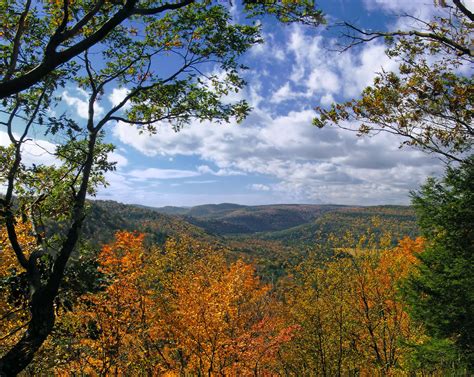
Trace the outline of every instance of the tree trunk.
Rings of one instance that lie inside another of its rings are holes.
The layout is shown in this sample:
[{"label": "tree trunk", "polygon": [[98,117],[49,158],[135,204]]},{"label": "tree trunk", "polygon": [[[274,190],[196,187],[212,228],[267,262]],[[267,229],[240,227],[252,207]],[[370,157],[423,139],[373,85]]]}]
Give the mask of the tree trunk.
[{"label": "tree trunk", "polygon": [[15,376],[24,369],[32,360],[36,352],[41,346],[47,337],[51,332],[53,328],[55,320],[54,307],[54,295],[43,288],[33,294],[31,305],[31,319],[26,331],[20,340],[8,353],[4,355],[0,361],[0,376]]},{"label": "tree trunk", "polygon": [[[79,192],[75,199],[73,214],[74,221],[70,228],[60,251],[55,261],[47,283],[38,288],[32,295],[30,307],[31,317],[27,330],[17,344],[6,354],[0,360],[0,376],[15,376],[29,365],[33,358],[36,352],[41,346],[53,329],[55,320],[54,305],[54,301],[58,293],[61,282],[63,278],[66,265],[72,252],[75,247],[79,237],[84,217],[84,208],[90,174],[94,161],[94,153],[97,135],[98,130],[89,134],[88,153],[84,167],[82,179]],[[30,280],[30,285],[35,283]]]}]

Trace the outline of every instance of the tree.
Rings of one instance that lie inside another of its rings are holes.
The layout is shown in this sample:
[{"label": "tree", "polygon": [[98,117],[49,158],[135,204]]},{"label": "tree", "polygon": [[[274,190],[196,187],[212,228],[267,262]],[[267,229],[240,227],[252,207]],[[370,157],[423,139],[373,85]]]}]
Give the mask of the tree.
[{"label": "tree", "polygon": [[[29,318],[29,313],[23,290],[25,288],[24,277],[21,273],[21,267],[11,249],[8,240],[8,236],[5,227],[0,225],[0,248],[4,254],[0,261],[0,319],[1,345],[0,352],[4,352],[10,348],[18,339],[22,329],[28,324]],[[19,221],[17,229],[19,242],[24,248],[27,253],[31,252],[34,241],[30,234],[29,224]]]},{"label": "tree", "polygon": [[[241,120],[250,110],[245,102],[230,104],[220,101],[221,96],[242,88],[244,82],[239,75],[238,57],[254,44],[260,42],[258,26],[236,24],[232,22],[227,5],[219,2],[202,2],[186,1],[170,3],[130,0],[123,3],[78,1],[39,2],[27,0],[18,2],[1,1],[0,8],[2,19],[1,29],[0,90],[4,117],[0,124],[6,129],[11,145],[0,149],[0,183],[6,186],[5,196],[0,199],[1,221],[5,224],[11,249],[24,272],[28,287],[26,296],[31,316],[26,330],[18,343],[0,359],[0,374],[14,375],[24,369],[53,328],[55,319],[55,301],[70,257],[77,245],[86,214],[85,207],[87,195],[93,195],[98,185],[106,184],[103,174],[115,168],[106,158],[114,146],[103,143],[107,124],[119,121],[153,132],[158,122],[166,123],[177,130],[192,119],[226,121],[232,117]],[[244,3],[250,14],[273,13],[284,22],[307,21],[322,22],[322,16],[311,1],[282,3],[252,2]],[[88,95],[88,120],[80,125],[66,114],[56,115],[50,111],[58,103],[61,87],[74,84]],[[53,165],[25,164],[23,153],[30,141],[32,132],[53,135],[58,142],[55,151],[48,150],[55,158]],[[27,219],[36,243],[31,253],[26,253],[18,239],[18,218]],[[101,116],[96,110],[98,105],[114,87],[125,90],[125,97]]]},{"label": "tree", "polygon": [[365,375],[390,375],[401,369],[402,363],[409,351],[403,347],[404,342],[418,341],[420,333],[415,325],[410,321],[403,302],[399,299],[398,284],[407,274],[416,262],[416,255],[423,247],[423,239],[412,240],[407,238],[400,241],[398,247],[383,250],[364,246],[366,239],[354,248],[342,248],[340,257],[322,266],[314,265],[310,260],[302,264],[296,274],[295,285],[291,285],[287,297],[288,317],[289,323],[299,325],[300,330],[282,354],[282,362],[290,374],[327,376],[360,374]]},{"label": "tree", "polygon": [[[27,365],[53,328],[55,317],[55,302],[67,264],[77,244],[85,215],[86,195],[94,195],[96,186],[105,183],[104,173],[115,168],[106,158],[114,146],[102,143],[106,126],[112,122],[122,121],[153,131],[157,122],[169,121],[176,129],[193,119],[226,121],[233,117],[241,120],[249,110],[245,102],[233,104],[222,103],[219,98],[231,90],[239,90],[244,83],[238,74],[238,56],[259,40],[258,27],[231,23],[227,9],[223,5],[204,4],[191,4],[157,19],[144,15],[141,24],[115,26],[102,40],[99,50],[90,51],[86,49],[78,59],[82,64],[72,64],[52,72],[40,84],[5,99],[2,106],[8,117],[3,123],[12,145],[1,149],[2,169],[0,179],[6,186],[6,194],[1,200],[2,220],[5,225],[11,247],[28,280],[28,300],[31,316],[28,326],[19,341],[0,361],[0,373],[10,375],[18,373]],[[55,104],[57,83],[67,79],[88,93],[88,118],[83,126],[64,115],[53,116],[48,109]],[[56,159],[54,165],[25,165],[22,159],[25,146],[29,140],[32,129],[52,134],[61,142],[52,153]],[[125,87],[128,93],[100,118],[95,107],[113,87]],[[35,245],[31,253],[27,254],[18,239],[17,218],[25,218],[30,223]],[[155,63],[172,58],[171,72],[161,72]],[[210,69],[205,63],[211,63],[221,70],[218,74],[203,74],[201,70]],[[66,8],[57,11],[62,15],[69,14]],[[86,35],[93,32],[83,28]],[[27,47],[25,54],[32,53]],[[55,17],[47,19],[54,23]],[[33,35],[30,40],[35,47]],[[124,111],[126,103],[130,107]]]},{"label": "tree", "polygon": [[100,270],[104,277],[101,291],[83,294],[77,302],[73,310],[62,315],[55,330],[55,337],[49,338],[40,354],[45,356],[33,364],[33,371],[45,372],[108,375],[201,374],[250,375],[270,373],[276,365],[276,355],[282,345],[292,339],[295,328],[284,325],[277,309],[277,303],[268,286],[262,284],[251,266],[240,260],[229,264],[223,251],[184,236],[179,242],[170,238],[162,249],[144,247],[144,236],[138,233],[118,232],[115,241],[103,247],[98,256]]},{"label": "tree", "polygon": [[419,255],[420,263],[413,274],[408,278],[404,285],[405,295],[413,318],[423,323],[429,335],[436,339],[452,341],[469,365],[471,371],[474,370],[474,245],[474,170],[473,166],[474,158],[472,157],[457,168],[448,168],[446,176],[440,181],[431,178],[418,192],[412,194],[414,205],[418,215],[421,230],[427,241],[425,251]]},{"label": "tree", "polygon": [[[7,98],[30,88],[38,86],[61,71],[67,80],[71,68],[77,63],[77,57],[95,46],[99,45],[113,33],[120,29],[131,27],[136,23],[157,21],[173,12],[197,3],[193,0],[184,0],[175,2],[128,0],[121,2],[108,2],[104,0],[90,1],[86,0],[76,1],[66,0],[45,2],[33,0],[12,1],[3,0],[0,4],[0,13],[2,17],[2,24],[0,30],[0,40],[2,44],[0,64],[0,99]],[[259,14],[267,12],[275,14],[283,22],[303,21],[314,25],[324,21],[321,12],[315,9],[314,1],[285,2],[281,4],[274,2],[249,1],[244,3],[254,13]]]},{"label": "tree", "polygon": [[330,109],[316,108],[320,115],[313,122],[319,127],[323,127],[327,124],[333,124],[345,129],[357,131],[359,135],[374,134],[381,131],[401,136],[403,140],[401,146],[411,146],[429,153],[434,153],[450,161],[463,161],[472,149],[474,133],[473,123],[474,87],[470,67],[474,62],[474,53],[471,42],[473,27],[474,15],[458,0],[451,5],[442,2],[434,19],[427,21],[406,15],[418,25],[419,29],[388,32],[368,31],[345,22],[346,29],[345,36],[350,39],[348,48],[380,38],[384,38],[388,48],[386,53],[392,59],[396,59],[399,63],[398,72],[380,72],[372,85],[363,90],[361,98],[338,104],[333,104]]},{"label": "tree", "polygon": [[64,322],[70,322],[75,324],[76,330],[73,342],[69,348],[60,350],[68,361],[65,367],[67,372],[90,373],[101,375],[107,375],[111,373],[134,374],[139,370],[146,370],[146,364],[150,362],[150,350],[148,346],[148,331],[151,327],[154,316],[154,309],[152,291],[147,285],[146,280],[147,265],[153,265],[152,258],[146,251],[143,245],[144,235],[125,232],[117,232],[115,241],[110,244],[104,246],[98,256],[99,269],[105,276],[103,292],[84,294],[73,312],[67,314]]},{"label": "tree", "polygon": [[276,355],[282,345],[291,339],[295,328],[290,326],[284,327],[277,314],[276,302],[269,291],[270,287],[260,283],[259,279],[255,274],[253,267],[239,260],[229,265],[224,256],[214,251],[188,265],[185,269],[173,274],[169,283],[169,289],[161,297],[163,303],[159,305],[161,320],[161,337],[167,345],[163,353],[170,371],[183,374],[202,375],[259,375],[269,373],[275,365]]}]

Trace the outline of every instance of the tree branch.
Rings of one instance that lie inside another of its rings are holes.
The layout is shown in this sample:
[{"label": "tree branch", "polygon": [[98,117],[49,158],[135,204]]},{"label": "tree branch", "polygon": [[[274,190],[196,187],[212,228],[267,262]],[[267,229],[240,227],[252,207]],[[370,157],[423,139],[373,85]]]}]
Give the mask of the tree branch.
[{"label": "tree branch", "polygon": [[[101,41],[116,27],[132,15],[155,15],[166,11],[179,9],[188,5],[194,2],[194,0],[186,0],[176,3],[168,3],[156,8],[142,9],[134,8],[138,0],[127,0],[123,7],[116,13],[96,31],[89,36],[70,47],[60,52],[55,51],[59,44],[56,42],[50,45],[49,50],[53,52],[46,54],[42,62],[34,68],[21,76],[0,83],[0,99],[5,98],[29,88],[37,83],[59,66],[65,63]],[[65,41],[64,37],[57,40],[61,42]],[[64,35],[71,38],[70,32]],[[92,18],[93,14],[88,17]]]},{"label": "tree branch", "polygon": [[31,0],[27,0],[24,11],[22,12],[19,20],[16,34],[14,38],[13,45],[13,49],[10,62],[7,71],[3,80],[1,81],[6,81],[10,80],[14,73],[16,66],[20,49],[21,39],[23,34],[25,30],[25,23],[27,15],[28,15],[31,4]]},{"label": "tree branch", "polygon": [[453,0],[453,2],[459,10],[473,22],[474,22],[474,13],[473,13],[467,9],[461,1],[462,0]]},{"label": "tree branch", "polygon": [[423,32],[414,30],[408,31],[381,32],[377,31],[372,32],[366,31],[347,22],[342,23],[347,27],[366,37],[351,35],[346,35],[346,37],[350,38],[356,42],[344,48],[343,51],[348,49],[355,45],[371,41],[380,38],[399,36],[416,36],[424,39],[428,39],[439,42],[457,51],[462,55],[466,55],[470,57],[474,57],[474,52],[468,47],[463,46],[453,40],[441,35],[431,32]]},{"label": "tree branch", "polygon": [[62,32],[64,31],[67,26],[69,15],[69,0],[63,0],[63,18],[60,25],[59,25],[50,39],[49,43],[47,45],[45,51],[46,56],[47,56],[54,53],[56,48],[61,42],[62,41],[61,36]]},{"label": "tree branch", "polygon": [[72,27],[68,30],[64,31],[61,35],[61,39],[60,43],[76,35],[99,11],[105,2],[104,0],[101,0],[97,1],[93,8],[80,20]]},{"label": "tree branch", "polygon": [[135,8],[133,12],[133,14],[138,15],[154,15],[169,10],[174,10],[179,9],[188,5],[189,5],[195,1],[196,0],[183,0],[182,2],[178,2],[174,4],[172,4],[168,3],[158,7],[152,8]]}]

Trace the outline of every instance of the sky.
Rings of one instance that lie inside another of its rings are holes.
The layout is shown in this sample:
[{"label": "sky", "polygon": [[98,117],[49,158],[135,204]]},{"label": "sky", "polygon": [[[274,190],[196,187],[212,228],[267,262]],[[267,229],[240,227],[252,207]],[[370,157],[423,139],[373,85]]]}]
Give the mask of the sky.
[{"label": "sky", "polygon": [[[335,51],[338,41],[336,29],[283,25],[267,18],[261,20],[265,43],[254,47],[240,59],[249,68],[243,75],[248,84],[244,90],[227,97],[225,101],[246,99],[254,109],[242,123],[219,124],[194,122],[177,132],[165,124],[159,126],[156,134],[141,133],[134,127],[120,123],[109,126],[106,139],[115,144],[117,149],[110,157],[117,162],[117,171],[107,173],[108,187],[99,189],[97,198],[157,207],[166,205],[181,206],[228,202],[249,205],[285,203],[346,204],[354,205],[409,204],[409,190],[415,190],[430,176],[440,176],[445,168],[439,159],[413,149],[399,148],[400,139],[384,132],[372,137],[358,137],[352,132],[334,127],[318,129],[310,123],[316,115],[315,106],[328,106],[333,102],[356,98],[381,70],[395,70],[397,65],[385,55],[383,41],[377,41],[342,53]],[[330,24],[344,20],[375,29],[403,27],[406,20],[395,15],[406,13],[428,18],[433,12],[433,0],[328,0],[319,2]],[[62,92],[62,103],[78,121],[83,122],[87,112],[85,94],[71,85]],[[28,147],[27,163],[51,159],[43,150],[54,150],[54,143],[37,135],[36,141]],[[123,97],[123,89],[114,88],[96,109],[100,113]],[[237,22],[242,16],[238,8],[233,8],[233,14]],[[6,135],[0,131],[0,145],[7,142]]]}]

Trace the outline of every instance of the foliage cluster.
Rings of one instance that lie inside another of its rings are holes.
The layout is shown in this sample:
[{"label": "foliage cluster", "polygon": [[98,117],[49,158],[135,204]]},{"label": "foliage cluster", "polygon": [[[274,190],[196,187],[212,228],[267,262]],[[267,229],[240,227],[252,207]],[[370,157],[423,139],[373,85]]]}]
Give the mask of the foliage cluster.
[{"label": "foliage cluster", "polygon": [[[101,286],[83,292],[75,298],[72,307],[58,307],[59,318],[54,331],[28,369],[31,374],[52,371],[59,374],[150,374],[273,375],[282,373],[300,375],[331,375],[339,373],[395,374],[415,368],[427,368],[415,363],[413,349],[428,339],[423,327],[411,320],[400,297],[398,286],[417,263],[417,256],[423,248],[424,240],[403,239],[395,249],[389,246],[389,236],[383,242],[373,235],[357,240],[348,236],[344,242],[347,247],[334,250],[337,256],[324,262],[314,256],[302,263],[277,285],[269,286],[259,281],[253,266],[240,260],[230,259],[228,250],[211,247],[207,243],[184,237],[179,242],[169,238],[164,246],[145,247],[143,233],[118,232],[113,242],[103,247],[97,257]],[[9,323],[11,329],[21,317],[21,313],[12,313]]]},{"label": "foliage cluster", "polygon": [[373,83],[364,90],[359,98],[343,103],[333,104],[329,110],[317,106],[318,116],[313,123],[319,127],[331,124],[347,129],[356,131],[360,135],[375,134],[381,131],[401,136],[401,146],[411,146],[428,153],[434,153],[448,161],[468,161],[467,157],[472,151],[474,137],[473,120],[474,98],[472,72],[474,57],[472,46],[472,35],[474,14],[458,0],[452,6],[442,2],[435,10],[435,17],[430,20],[424,20],[412,15],[406,15],[417,27],[411,30],[398,30],[390,32],[383,32],[368,30],[346,23],[346,36],[349,40],[348,48],[380,38],[386,39],[388,57],[398,62],[398,71],[391,72],[383,71],[378,74]]},{"label": "foliage cluster", "polygon": [[278,304],[269,286],[261,283],[255,274],[252,266],[241,261],[227,263],[224,250],[217,250],[191,239],[177,241],[170,239],[161,249],[144,247],[142,234],[119,232],[114,242],[103,247],[98,257],[100,270],[106,277],[102,290],[95,293],[86,293],[79,298],[73,311],[64,312],[52,337],[45,345],[30,372],[52,370],[62,375],[70,373],[104,375],[170,374],[213,375],[265,375],[275,368],[276,355],[282,344],[292,340],[296,327],[287,326],[279,314]]},{"label": "foliage cluster", "polygon": [[[0,182],[6,193],[0,199],[0,271],[2,334],[0,374],[17,375],[38,356],[31,373],[135,374],[140,373],[259,375],[280,374],[314,375],[373,374],[387,375],[409,372],[467,373],[474,366],[472,276],[473,234],[472,125],[473,103],[471,31],[474,15],[458,0],[453,0],[453,6],[440,2],[445,13],[430,22],[416,19],[422,30],[375,33],[348,24],[352,45],[384,37],[388,46],[387,54],[400,62],[398,72],[382,72],[360,98],[322,110],[314,123],[321,127],[330,122],[347,129],[354,125],[359,134],[387,131],[403,137],[403,143],[460,163],[462,168],[450,170],[444,182],[430,181],[414,199],[427,249],[416,258],[423,241],[403,241],[395,249],[380,234],[363,238],[360,242],[331,249],[330,262],[317,259],[303,264],[279,288],[265,285],[256,277],[253,267],[240,260],[228,261],[223,254],[193,240],[170,241],[161,249],[144,247],[142,234],[122,233],[96,257],[85,254],[74,259],[86,213],[86,196],[95,194],[98,185],[106,185],[105,174],[116,167],[107,160],[114,147],[104,142],[106,126],[119,121],[153,133],[163,124],[178,130],[193,119],[221,122],[244,119],[250,109],[245,101],[229,104],[221,98],[245,86],[238,57],[261,40],[259,25],[233,23],[228,7],[213,1],[70,1],[0,0],[0,75],[1,121],[11,144],[0,148]],[[323,23],[323,17],[312,1],[246,2],[245,9],[252,14],[274,13],[282,22]],[[66,116],[49,111],[59,102],[58,90],[72,83],[87,95],[87,121],[81,125]],[[51,165],[25,164],[23,152],[35,129],[58,140]],[[113,87],[125,89],[124,98],[101,115],[97,108]],[[256,217],[243,217],[257,225]],[[399,293],[398,285],[403,285],[404,298]],[[296,215],[290,222],[297,223],[302,219]]]}]

